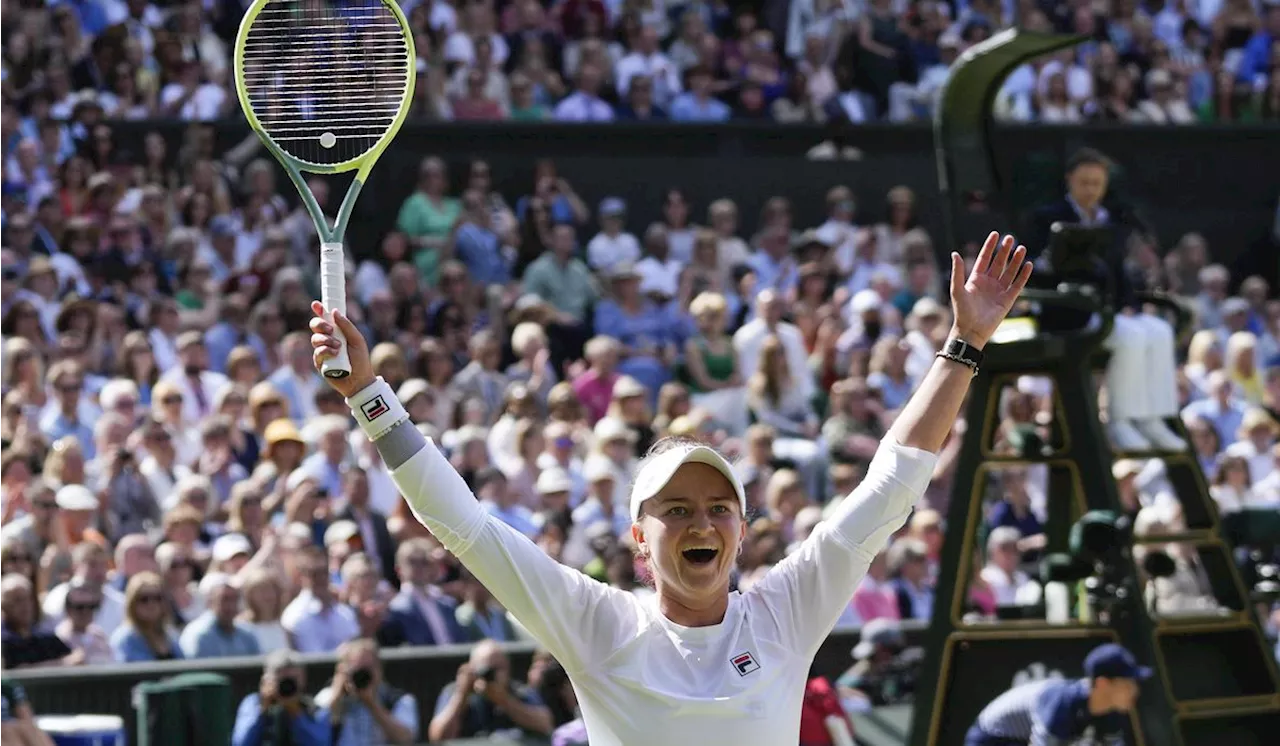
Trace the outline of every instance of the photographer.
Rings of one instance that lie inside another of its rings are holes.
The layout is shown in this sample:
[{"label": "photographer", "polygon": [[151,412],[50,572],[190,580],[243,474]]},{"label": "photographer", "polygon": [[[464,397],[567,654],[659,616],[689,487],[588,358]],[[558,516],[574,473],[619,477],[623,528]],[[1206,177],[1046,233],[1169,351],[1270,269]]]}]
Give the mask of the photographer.
[{"label": "photographer", "polygon": [[527,685],[511,682],[509,658],[493,640],[485,640],[472,647],[470,661],[459,668],[455,682],[446,686],[439,696],[429,730],[430,741],[491,736],[505,736],[517,739],[528,736],[545,738],[551,734],[553,726],[552,712]]},{"label": "photographer", "polygon": [[372,746],[376,744],[409,744],[415,742],[419,726],[418,706],[415,697],[384,682],[377,644],[368,638],[346,642],[338,649],[339,659],[332,683],[317,694],[316,703],[328,711],[332,746]]},{"label": "photographer", "polygon": [[868,621],[862,628],[860,641],[851,653],[858,662],[836,681],[844,709],[848,712],[865,712],[871,708],[913,701],[915,681],[922,652],[919,648],[908,648],[898,621],[885,618]]},{"label": "photographer", "polygon": [[294,746],[329,746],[331,737],[329,724],[310,697],[303,693],[305,686],[305,672],[294,653],[288,650],[280,650],[266,657],[259,693],[250,694],[242,701],[237,711],[232,742],[233,746],[278,746],[285,743]]}]

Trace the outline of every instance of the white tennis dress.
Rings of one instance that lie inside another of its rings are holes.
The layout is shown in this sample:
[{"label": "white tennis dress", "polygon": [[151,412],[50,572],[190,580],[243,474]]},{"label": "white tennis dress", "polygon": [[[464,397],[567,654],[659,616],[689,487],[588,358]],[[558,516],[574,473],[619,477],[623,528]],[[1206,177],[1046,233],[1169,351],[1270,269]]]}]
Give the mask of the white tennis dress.
[{"label": "white tennis dress", "polygon": [[562,664],[572,680],[592,746],[778,746],[796,743],[806,680],[813,657],[852,596],[873,557],[904,522],[932,476],[936,455],[884,440],[862,484],[788,557],[745,593],[732,592],[723,622],[693,629],[672,623],[661,615],[655,602],[609,587],[549,558],[534,543],[483,510],[460,476],[434,446],[407,421],[389,386],[380,380],[349,399],[358,421],[374,440],[416,516]]}]

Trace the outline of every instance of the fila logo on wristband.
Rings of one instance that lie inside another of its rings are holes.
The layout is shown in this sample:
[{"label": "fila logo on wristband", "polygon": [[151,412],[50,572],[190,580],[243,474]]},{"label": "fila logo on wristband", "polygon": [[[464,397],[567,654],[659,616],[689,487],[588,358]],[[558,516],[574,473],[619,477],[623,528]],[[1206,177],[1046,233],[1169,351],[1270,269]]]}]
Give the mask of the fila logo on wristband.
[{"label": "fila logo on wristband", "polygon": [[386,403],[382,395],[375,397],[361,406],[361,412],[365,416],[366,420],[371,422],[389,411],[390,407]]}]

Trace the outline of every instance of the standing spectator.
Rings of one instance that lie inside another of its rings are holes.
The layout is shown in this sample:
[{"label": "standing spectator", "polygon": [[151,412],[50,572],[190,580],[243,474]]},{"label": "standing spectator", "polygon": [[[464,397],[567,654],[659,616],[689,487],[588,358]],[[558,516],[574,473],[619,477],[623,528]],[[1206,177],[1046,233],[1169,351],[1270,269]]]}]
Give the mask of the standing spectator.
[{"label": "standing spectator", "polygon": [[531,294],[552,305],[560,316],[558,320],[560,324],[579,325],[587,320],[589,311],[599,296],[595,278],[585,263],[573,256],[576,246],[575,230],[572,225],[561,223],[552,228],[551,247],[530,264],[523,277],[524,291]]},{"label": "standing spectator", "polygon": [[238,618],[254,635],[262,652],[268,654],[291,647],[288,635],[279,621],[284,608],[285,594],[283,585],[277,574],[265,569],[255,569],[246,574],[242,587],[244,603],[243,610]]}]

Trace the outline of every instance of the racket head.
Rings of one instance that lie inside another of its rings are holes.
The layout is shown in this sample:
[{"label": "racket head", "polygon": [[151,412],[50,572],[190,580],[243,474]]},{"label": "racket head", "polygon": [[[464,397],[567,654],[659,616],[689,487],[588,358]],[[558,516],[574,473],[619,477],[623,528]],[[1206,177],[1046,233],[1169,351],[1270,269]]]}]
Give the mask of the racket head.
[{"label": "racket head", "polygon": [[408,115],[417,75],[413,36],[403,12],[394,0],[254,0],[242,19],[235,44],[233,69],[237,96],[247,120],[276,158],[286,165],[312,173],[336,173],[360,169],[365,175],[394,137]]}]

